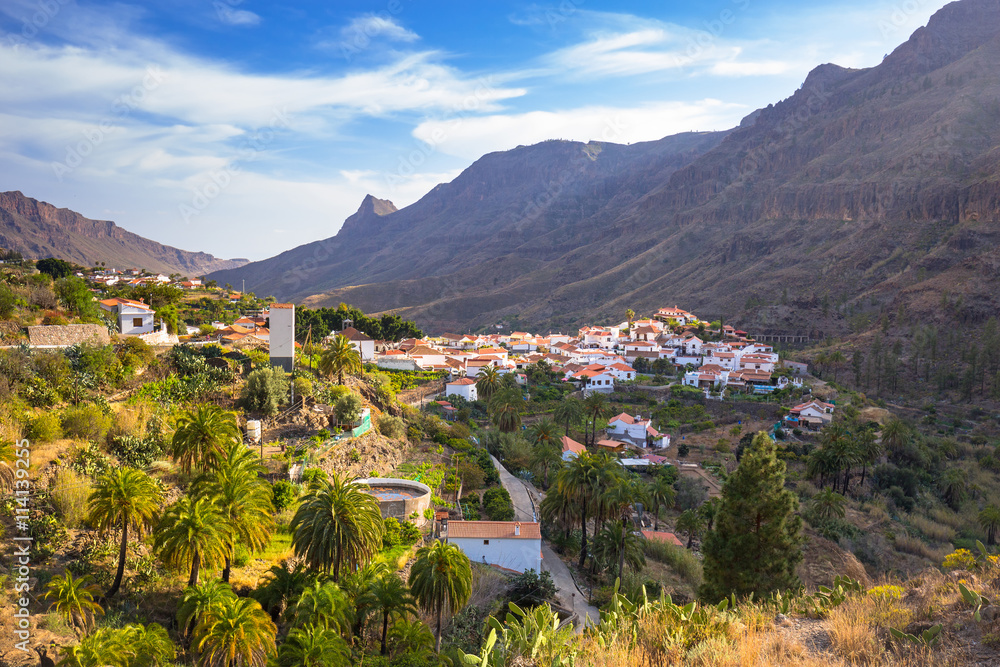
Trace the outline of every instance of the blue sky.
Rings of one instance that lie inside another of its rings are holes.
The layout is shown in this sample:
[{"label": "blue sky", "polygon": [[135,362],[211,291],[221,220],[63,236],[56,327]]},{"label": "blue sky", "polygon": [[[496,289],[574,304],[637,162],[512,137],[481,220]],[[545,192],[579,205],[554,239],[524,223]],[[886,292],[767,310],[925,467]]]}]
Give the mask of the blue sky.
[{"label": "blue sky", "polygon": [[562,0],[553,3],[390,0],[379,2],[264,2],[257,0],[175,0],[155,3],[4,0],[0,10],[0,187],[106,220],[163,243],[226,257],[261,259],[297,245],[333,235],[368,193],[406,206],[486,153],[553,138],[637,143],[684,131],[726,129],[755,109],[791,95],[814,66],[830,61],[848,67],[873,67],[945,3],[940,0],[882,0],[799,3],[770,0],[712,0],[708,2],[613,2]]}]

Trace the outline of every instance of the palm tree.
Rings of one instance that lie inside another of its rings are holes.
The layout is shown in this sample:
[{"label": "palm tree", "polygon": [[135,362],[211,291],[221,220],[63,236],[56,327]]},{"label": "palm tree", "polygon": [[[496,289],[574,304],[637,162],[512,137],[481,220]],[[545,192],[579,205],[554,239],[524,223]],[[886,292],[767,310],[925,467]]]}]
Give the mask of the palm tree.
[{"label": "palm tree", "polygon": [[224,454],[229,443],[233,441],[241,442],[241,434],[234,414],[224,411],[213,403],[203,403],[193,410],[188,411],[178,419],[176,429],[169,446],[170,454],[188,475],[196,465],[206,470],[212,468]]},{"label": "palm tree", "polygon": [[320,626],[308,625],[304,627],[292,629],[279,648],[277,663],[278,667],[348,667],[352,664],[350,648],[344,639],[333,629]]},{"label": "palm tree", "polygon": [[565,431],[565,435],[569,436],[571,425],[578,423],[584,417],[584,404],[580,399],[573,397],[568,397],[559,403],[553,411],[553,417],[556,422],[564,425]]},{"label": "palm tree", "polygon": [[705,523],[705,532],[711,532],[722,501],[718,497],[710,498],[699,507],[698,511]]},{"label": "palm tree", "polygon": [[828,355],[826,361],[829,366],[833,368],[833,380],[836,382],[838,374],[838,370],[847,362],[846,356],[839,350],[835,350]]},{"label": "palm tree", "polygon": [[607,509],[609,518],[618,519],[619,530],[614,534],[620,536],[620,543],[618,547],[618,580],[622,577],[627,551],[626,539],[634,532],[629,530],[628,526],[637,503],[649,504],[650,499],[643,483],[619,476],[607,486],[602,495],[602,500]]},{"label": "palm tree", "polygon": [[593,559],[601,563],[606,568],[618,567],[618,581],[622,579],[623,568],[626,564],[635,571],[641,570],[645,564],[645,560],[642,542],[642,538],[617,521],[606,525],[594,538],[593,551]]},{"label": "palm tree", "polygon": [[687,533],[688,537],[686,548],[691,549],[695,537],[701,534],[704,529],[704,519],[700,516],[696,510],[689,509],[683,512],[678,518],[676,524],[676,529],[681,532]]},{"label": "palm tree", "polygon": [[389,632],[389,641],[393,648],[393,657],[403,654],[408,654],[415,663],[421,659],[428,657],[435,644],[434,636],[426,625],[418,620],[409,621],[405,619],[395,624]]},{"label": "palm tree", "polygon": [[363,491],[361,486],[334,473],[329,480],[323,481],[311,490],[297,509],[290,525],[293,536],[292,542],[296,555],[304,558],[309,566],[327,573],[333,571],[333,581],[338,581],[342,566],[352,569],[362,567],[380,550],[384,527],[378,503],[373,496]]},{"label": "palm tree", "polygon": [[199,654],[198,665],[205,667],[266,667],[269,657],[275,650],[276,626],[257,601],[249,598],[227,598],[211,608],[202,618],[195,630],[195,648]]},{"label": "palm tree", "polygon": [[298,563],[292,568],[286,559],[279,564],[272,566],[266,574],[267,578],[264,584],[258,587],[252,594],[270,614],[273,620],[277,621],[285,612],[293,600],[297,600],[308,585],[309,577],[304,564]]},{"label": "palm tree", "polygon": [[648,491],[654,515],[654,530],[658,530],[658,525],[660,510],[661,507],[673,507],[676,497],[676,492],[670,480],[663,476],[658,476],[652,483]]},{"label": "palm tree", "polygon": [[421,547],[411,568],[408,582],[412,593],[422,608],[436,614],[435,652],[440,653],[443,610],[447,607],[452,610],[457,610],[465,604],[471,593],[472,574],[469,559],[456,545],[438,542],[430,546]]},{"label": "palm tree", "polygon": [[226,556],[230,539],[225,519],[216,506],[208,499],[184,496],[168,508],[156,529],[154,544],[167,566],[179,569],[190,565],[191,570],[188,582],[189,587],[197,586],[201,564],[209,565],[221,564]]},{"label": "palm tree", "polygon": [[361,356],[348,339],[342,335],[337,335],[326,349],[322,352],[318,364],[318,369],[321,374],[327,377],[338,376],[338,384],[344,385],[344,373],[357,374],[363,372]]},{"label": "palm tree", "polygon": [[[120,628],[101,627],[83,638],[78,645],[60,648],[64,658],[58,663],[62,667],[163,667],[171,663],[176,656],[175,648],[166,630],[155,622],[145,626],[130,624]],[[52,664],[43,660],[42,664]]]},{"label": "palm tree", "polygon": [[102,607],[93,599],[98,587],[89,584],[90,579],[89,575],[74,579],[71,572],[67,570],[64,575],[54,577],[46,586],[45,599],[52,601],[52,608],[74,627],[82,635],[87,634],[95,617],[104,614]]},{"label": "palm tree", "polygon": [[815,495],[810,503],[813,515],[820,520],[826,520],[834,518],[842,518],[846,515],[845,502],[845,498],[831,489],[826,489],[819,492]]},{"label": "palm tree", "polygon": [[520,409],[524,402],[520,389],[515,387],[506,387],[498,390],[489,401],[488,410],[494,425],[502,432],[508,433],[516,431],[521,424]]},{"label": "palm tree", "polygon": [[385,563],[371,562],[364,567],[348,574],[341,579],[339,585],[346,595],[353,610],[352,637],[358,639],[363,638],[366,623],[369,617],[375,610],[375,601],[372,589],[379,577],[389,572],[389,568]]},{"label": "palm tree", "polygon": [[535,469],[542,469],[543,485],[548,488],[548,473],[551,468],[557,468],[562,462],[562,452],[561,441],[558,435],[558,429],[555,423],[548,419],[542,419],[533,426],[529,432],[529,436],[534,445],[531,458],[531,464]]},{"label": "palm tree", "polygon": [[184,590],[180,606],[177,613],[177,619],[182,635],[186,636],[214,606],[221,604],[223,600],[236,597],[230,586],[226,583],[216,580],[212,580],[193,587],[189,587]]},{"label": "palm tree", "polygon": [[561,469],[556,481],[557,490],[575,505],[580,522],[582,532],[579,568],[583,567],[587,554],[587,523],[595,506],[595,500],[599,493],[597,485],[599,470],[594,457],[588,452],[584,452],[570,461],[568,465]]},{"label": "palm tree", "polygon": [[912,437],[909,427],[900,419],[896,418],[892,418],[883,425],[881,429],[881,441],[884,448],[890,456],[895,456],[902,452]]},{"label": "palm tree", "polygon": [[387,638],[390,620],[395,619],[404,619],[410,615],[417,616],[417,610],[416,603],[407,586],[395,573],[385,573],[372,584],[373,608],[382,615],[382,624],[380,654],[387,655]]},{"label": "palm tree", "polygon": [[594,445],[596,441],[597,424],[599,419],[607,416],[610,408],[604,395],[595,391],[585,398],[584,403],[584,411],[592,426],[592,434],[587,444]]},{"label": "palm tree", "polygon": [[328,628],[335,630],[342,635],[350,633],[354,616],[350,600],[346,594],[337,584],[330,581],[324,582],[316,581],[310,586],[305,589],[296,604],[293,620],[293,626],[300,627],[310,625]]},{"label": "palm tree", "polygon": [[941,488],[945,502],[954,510],[965,499],[967,488],[967,482],[968,478],[966,472],[959,468],[951,468],[946,470],[942,478],[941,484]]},{"label": "palm tree", "polygon": [[222,581],[229,583],[232,557],[237,539],[252,552],[262,551],[269,543],[274,524],[271,486],[258,474],[265,470],[255,453],[241,443],[233,441],[228,447],[217,468],[196,485],[196,494],[208,497],[219,507],[227,525],[229,537],[222,575]]},{"label": "palm tree", "polygon": [[987,534],[987,543],[991,545],[995,543],[998,529],[1000,529],[1000,509],[995,505],[989,505],[979,512],[978,519],[981,525]]},{"label": "palm tree", "polygon": [[566,486],[556,483],[548,490],[540,505],[539,510],[541,515],[545,521],[559,524],[564,530],[564,538],[568,539],[573,523],[578,518],[579,510],[576,500],[571,494],[566,492]]},{"label": "palm tree", "polygon": [[635,317],[635,311],[630,308],[626,309],[626,314],[629,330],[631,331]]},{"label": "palm tree", "polygon": [[479,399],[488,403],[492,397],[501,388],[501,377],[498,370],[495,366],[486,366],[480,370],[479,374],[476,379],[476,383],[477,395]]},{"label": "palm tree", "polygon": [[121,530],[118,564],[114,580],[104,597],[111,598],[119,591],[123,579],[130,527],[139,538],[154,526],[156,516],[163,501],[163,493],[159,485],[146,473],[132,468],[111,468],[99,479],[88,500],[89,518],[91,524],[102,534],[112,531]]},{"label": "palm tree", "polygon": [[872,429],[863,427],[856,429],[855,444],[859,459],[862,464],[862,474],[861,483],[863,486],[865,479],[868,465],[874,465],[882,453],[882,445]]}]

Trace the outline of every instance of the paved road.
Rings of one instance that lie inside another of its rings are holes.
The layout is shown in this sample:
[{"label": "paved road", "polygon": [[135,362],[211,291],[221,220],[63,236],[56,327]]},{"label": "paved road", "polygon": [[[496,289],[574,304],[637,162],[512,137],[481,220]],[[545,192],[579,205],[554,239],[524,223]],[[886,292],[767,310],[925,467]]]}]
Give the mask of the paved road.
[{"label": "paved road", "polygon": [[[548,542],[542,540],[542,569],[550,573],[557,588],[559,601],[565,608],[571,608],[583,622],[576,625],[576,631],[581,633],[585,625],[598,624],[600,619],[598,609],[588,604],[586,594],[579,590],[567,566],[552,549]],[[508,472],[495,457],[491,456],[494,466],[498,469],[502,486],[509,492],[514,507],[516,520],[528,522],[536,520],[536,499],[540,499],[540,493],[532,485],[530,494],[528,484]]]}]

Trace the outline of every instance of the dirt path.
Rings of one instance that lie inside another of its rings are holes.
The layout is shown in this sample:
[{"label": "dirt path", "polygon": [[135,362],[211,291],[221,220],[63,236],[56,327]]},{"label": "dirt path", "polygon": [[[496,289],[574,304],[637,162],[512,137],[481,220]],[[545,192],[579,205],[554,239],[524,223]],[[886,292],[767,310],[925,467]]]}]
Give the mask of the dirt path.
[{"label": "dirt path", "polygon": [[[581,633],[586,625],[596,625],[600,619],[598,609],[588,604],[586,595],[578,588],[568,567],[557,555],[546,540],[542,540],[542,570],[550,573],[557,588],[558,600],[563,607],[572,609],[580,620],[575,627],[577,633]],[[509,492],[515,511],[515,518],[519,521],[536,521],[537,509],[542,496],[537,489],[509,473],[496,458],[490,456],[499,473],[502,486]]]}]

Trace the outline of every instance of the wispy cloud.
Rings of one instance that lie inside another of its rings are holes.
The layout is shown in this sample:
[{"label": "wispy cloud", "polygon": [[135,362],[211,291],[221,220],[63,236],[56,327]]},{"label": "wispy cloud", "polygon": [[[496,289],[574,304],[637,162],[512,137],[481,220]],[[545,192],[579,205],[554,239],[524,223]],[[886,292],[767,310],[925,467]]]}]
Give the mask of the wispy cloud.
[{"label": "wispy cloud", "polygon": [[394,18],[385,12],[384,14],[365,14],[354,18],[347,24],[335,32],[333,37],[325,37],[318,42],[319,48],[336,51],[348,60],[368,49],[376,41],[388,43],[412,43],[419,40],[419,35],[403,26]]},{"label": "wispy cloud", "polygon": [[243,27],[246,26],[255,26],[259,24],[261,20],[260,16],[251,11],[235,9],[217,0],[214,4],[217,16],[221,22],[227,25]]},{"label": "wispy cloud", "polygon": [[674,133],[699,130],[726,129],[735,125],[749,110],[746,106],[710,99],[694,102],[662,102],[638,105],[633,107],[589,106],[551,111],[537,111],[513,114],[494,114],[487,116],[423,122],[412,132],[416,138],[445,153],[470,159],[474,159],[488,152],[511,149],[520,144],[531,144],[550,139],[566,139],[586,142],[592,140],[623,144],[641,141],[655,140]]}]

